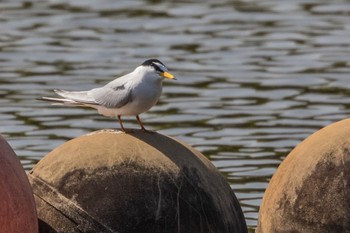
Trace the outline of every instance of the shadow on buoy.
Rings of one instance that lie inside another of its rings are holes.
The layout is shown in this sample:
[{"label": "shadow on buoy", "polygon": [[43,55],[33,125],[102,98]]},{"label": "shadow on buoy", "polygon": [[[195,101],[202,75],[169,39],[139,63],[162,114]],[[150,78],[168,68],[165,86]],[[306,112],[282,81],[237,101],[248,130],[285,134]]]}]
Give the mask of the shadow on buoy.
[{"label": "shadow on buoy", "polygon": [[13,233],[38,233],[38,225],[34,197],[26,174],[20,162],[15,153],[5,139],[0,134],[0,232]]},{"label": "shadow on buoy", "polygon": [[190,232],[247,233],[247,228],[241,208],[237,199],[226,180],[207,158],[188,145],[175,139],[156,133],[145,133],[141,131],[126,134],[119,131],[103,130],[79,137],[63,144],[55,149],[47,155],[34,167],[29,176],[35,195],[40,223],[40,232],[116,232],[125,233]]},{"label": "shadow on buoy", "polygon": [[275,233],[286,232],[301,233],[305,232],[312,233],[329,233],[350,232],[350,118],[342,121],[332,124],[318,131],[307,138],[292,150],[286,158],[280,165],[270,181],[263,198],[259,213],[257,233]]}]

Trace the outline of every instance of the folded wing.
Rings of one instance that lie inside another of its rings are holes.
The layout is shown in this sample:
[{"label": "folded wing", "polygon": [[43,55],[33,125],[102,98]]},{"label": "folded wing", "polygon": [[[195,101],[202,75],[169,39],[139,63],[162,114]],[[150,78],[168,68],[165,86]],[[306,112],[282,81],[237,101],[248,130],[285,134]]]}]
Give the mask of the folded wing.
[{"label": "folded wing", "polygon": [[120,108],[128,103],[132,101],[132,91],[126,87],[126,83],[118,86],[112,85],[107,85],[103,87],[94,89],[87,91],[74,91],[54,90],[55,93],[64,98],[44,97],[38,99],[41,100],[52,102],[55,104],[62,105],[78,106],[95,105],[103,106],[107,108]]},{"label": "folded wing", "polygon": [[54,91],[55,93],[69,101],[73,101],[78,103],[87,104],[97,104],[90,92],[91,91],[67,91],[55,89]]},{"label": "folded wing", "polygon": [[107,108],[120,108],[128,103],[132,101],[132,91],[125,86],[127,85],[122,85],[118,86],[105,86],[101,88],[97,88],[90,91],[90,93],[95,101],[100,105],[101,105]]}]

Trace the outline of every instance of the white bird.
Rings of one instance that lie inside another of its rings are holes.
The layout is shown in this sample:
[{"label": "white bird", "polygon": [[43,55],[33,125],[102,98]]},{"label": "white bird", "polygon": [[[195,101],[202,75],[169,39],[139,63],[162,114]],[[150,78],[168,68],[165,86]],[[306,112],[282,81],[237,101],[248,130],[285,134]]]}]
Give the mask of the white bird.
[{"label": "white bird", "polygon": [[109,117],[117,117],[122,130],[126,132],[121,119],[122,116],[136,116],[137,121],[143,131],[147,131],[143,125],[138,115],[145,112],[155,105],[161,95],[162,89],[162,82],[164,78],[171,79],[176,79],[173,75],[168,72],[168,68],[160,61],[156,59],[148,59],[133,71],[106,84],[105,86],[96,88],[86,91],[74,91],[54,90],[54,92],[64,98],[42,97],[38,99],[41,100],[52,102],[56,105],[78,106],[83,107],[90,107],[96,109],[99,114]]}]

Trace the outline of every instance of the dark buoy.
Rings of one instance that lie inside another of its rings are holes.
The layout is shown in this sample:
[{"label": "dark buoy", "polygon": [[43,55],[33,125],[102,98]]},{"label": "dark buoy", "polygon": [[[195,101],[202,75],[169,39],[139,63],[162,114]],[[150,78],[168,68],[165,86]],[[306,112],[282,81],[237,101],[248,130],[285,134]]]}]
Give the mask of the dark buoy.
[{"label": "dark buoy", "polygon": [[294,149],[290,153],[281,164],[274,175],[269,184],[264,195],[259,214],[257,233],[275,233],[285,232],[302,233],[306,232],[311,233],[346,233],[350,232],[350,118],[342,121],[332,124],[318,131],[303,141]]},{"label": "dark buoy", "polygon": [[38,222],[33,194],[25,172],[18,158],[10,146],[0,134],[0,232],[13,233],[34,233],[38,232]]},{"label": "dark buoy", "polygon": [[99,131],[72,140],[58,147],[43,158],[31,171],[30,180],[35,194],[40,222],[40,232],[113,232],[126,233],[189,232],[246,233],[247,229],[242,210],[231,188],[215,167],[200,153],[184,143],[157,133],[146,133],[139,131],[127,134],[116,131]]}]

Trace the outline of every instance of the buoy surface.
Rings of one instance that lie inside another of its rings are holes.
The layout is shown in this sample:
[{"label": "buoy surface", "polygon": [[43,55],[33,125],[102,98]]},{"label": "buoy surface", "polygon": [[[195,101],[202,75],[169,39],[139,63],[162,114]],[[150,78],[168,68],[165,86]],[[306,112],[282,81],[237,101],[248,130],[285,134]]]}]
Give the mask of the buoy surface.
[{"label": "buoy surface", "polygon": [[15,153],[5,139],[0,134],[0,232],[13,233],[38,233],[38,222],[33,194],[26,174],[20,162]]},{"label": "buoy surface", "polygon": [[169,137],[156,133],[147,133],[140,131],[128,134],[117,131],[98,131],[69,141],[55,149],[43,158],[31,171],[30,178],[36,197],[40,222],[40,232],[114,232],[129,233],[184,232],[218,232],[242,233],[247,232],[245,220],[240,206],[233,192],[227,182],[213,165],[203,155],[186,144]]},{"label": "buoy surface", "polygon": [[274,233],[287,232],[300,233],[304,232],[313,233],[326,233],[350,232],[350,118],[342,121],[332,124],[318,131],[307,138],[292,150],[286,158],[281,164],[272,178],[265,192],[260,209],[259,214],[257,233]]}]

